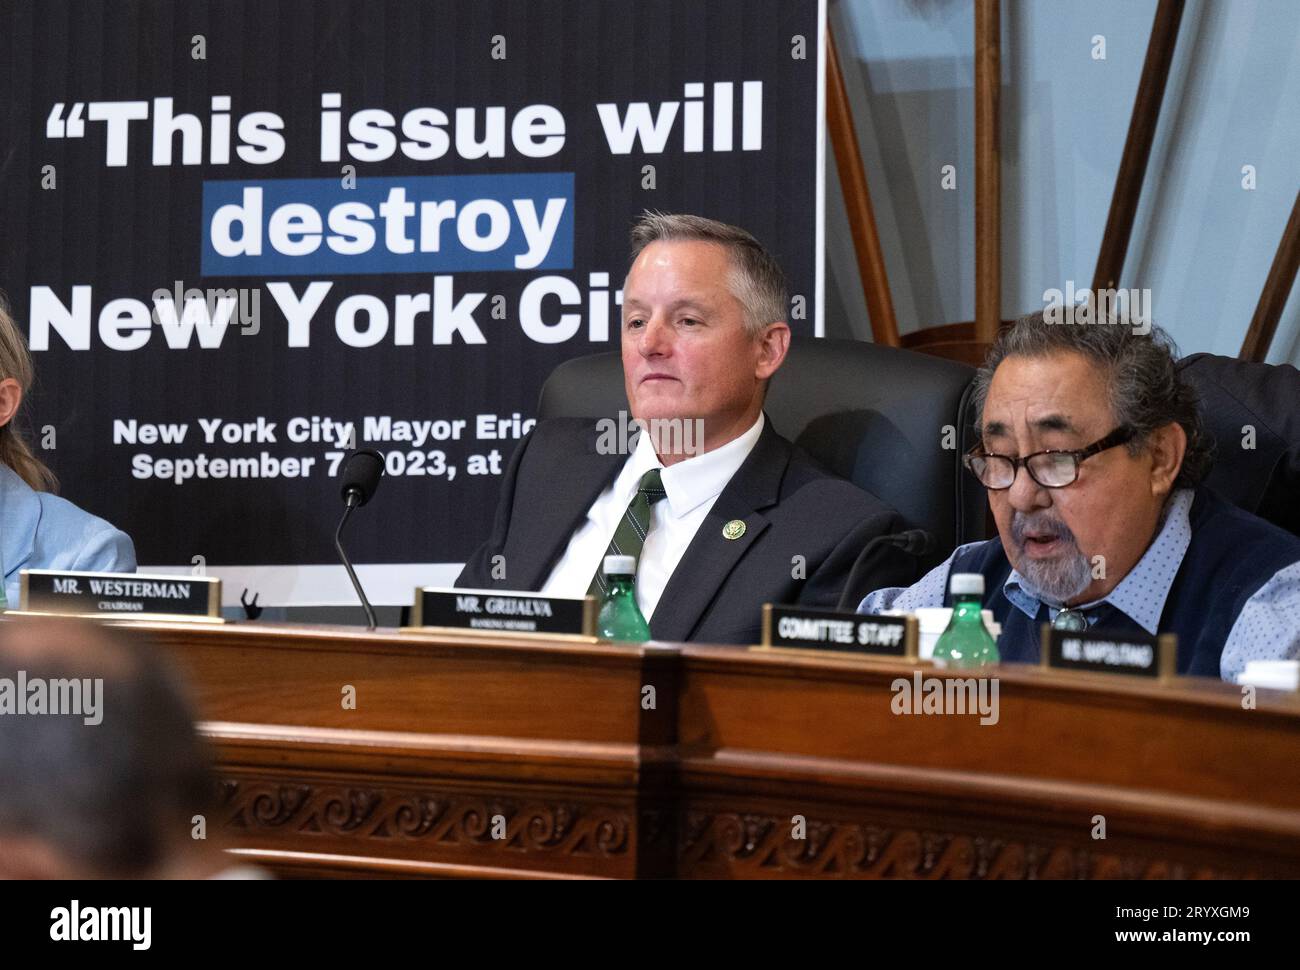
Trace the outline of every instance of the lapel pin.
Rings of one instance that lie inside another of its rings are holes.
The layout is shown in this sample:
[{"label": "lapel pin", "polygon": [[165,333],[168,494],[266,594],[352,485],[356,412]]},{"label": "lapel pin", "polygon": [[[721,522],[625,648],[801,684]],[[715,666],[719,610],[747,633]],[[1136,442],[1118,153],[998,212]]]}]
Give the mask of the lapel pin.
[{"label": "lapel pin", "polygon": [[743,520],[735,519],[726,523],[722,531],[723,537],[728,540],[736,540],[743,536],[746,530],[746,526]]}]

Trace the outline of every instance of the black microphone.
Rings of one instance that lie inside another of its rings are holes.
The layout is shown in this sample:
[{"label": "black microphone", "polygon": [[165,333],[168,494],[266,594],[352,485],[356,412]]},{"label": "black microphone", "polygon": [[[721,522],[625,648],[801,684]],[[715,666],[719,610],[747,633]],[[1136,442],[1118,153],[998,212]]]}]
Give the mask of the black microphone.
[{"label": "black microphone", "polygon": [[923,556],[934,547],[934,537],[923,529],[910,529],[899,533],[876,537],[867,543],[855,561],[836,609],[853,611],[870,590],[855,594],[855,589],[861,573],[866,569],[872,553],[882,545],[892,545],[913,556]]},{"label": "black microphone", "polygon": [[906,553],[916,556],[926,555],[933,547],[935,540],[929,532],[921,529],[910,529],[903,532],[885,537],[891,541]]},{"label": "black microphone", "polygon": [[345,503],[345,509],[336,531],[335,548],[362,603],[368,620],[368,629],[375,629],[377,622],[373,609],[361,585],[341,542],[343,529],[353,509],[365,505],[373,495],[384,472],[384,459],[380,453],[370,448],[351,453],[344,463],[341,475],[341,495]]}]

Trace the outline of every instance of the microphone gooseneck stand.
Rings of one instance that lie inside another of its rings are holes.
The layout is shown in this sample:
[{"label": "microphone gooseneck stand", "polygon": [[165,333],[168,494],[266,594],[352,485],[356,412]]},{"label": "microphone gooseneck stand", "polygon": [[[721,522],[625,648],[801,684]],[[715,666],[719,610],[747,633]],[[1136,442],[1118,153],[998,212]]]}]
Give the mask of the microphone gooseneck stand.
[{"label": "microphone gooseneck stand", "polygon": [[358,492],[350,491],[347,500],[346,506],[337,528],[334,541],[336,550],[343,564],[366,613],[368,624],[367,629],[374,630],[377,625],[376,616],[341,542],[342,532],[353,510],[357,505]]}]

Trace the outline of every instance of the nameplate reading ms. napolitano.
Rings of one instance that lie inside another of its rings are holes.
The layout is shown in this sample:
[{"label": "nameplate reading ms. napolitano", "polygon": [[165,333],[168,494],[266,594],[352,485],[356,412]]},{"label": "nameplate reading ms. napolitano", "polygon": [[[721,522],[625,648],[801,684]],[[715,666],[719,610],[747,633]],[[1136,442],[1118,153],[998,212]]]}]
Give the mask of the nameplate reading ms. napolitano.
[{"label": "nameplate reading ms. napolitano", "polygon": [[526,592],[425,587],[417,589],[412,615],[412,627],[452,628],[493,633],[532,633],[558,635],[594,636],[596,603],[594,597],[566,598],[543,596]]},{"label": "nameplate reading ms. napolitano", "polygon": [[1071,631],[1050,628],[1045,623],[1042,627],[1041,665],[1054,669],[1135,676],[1157,679],[1173,677],[1177,650],[1176,636],[1172,634],[1148,635],[1124,635],[1095,631]]},{"label": "nameplate reading ms. napolitano", "polygon": [[120,618],[169,617],[185,619],[218,617],[220,605],[220,580],[214,577],[58,571],[54,570],[21,570],[20,610],[26,611]]}]

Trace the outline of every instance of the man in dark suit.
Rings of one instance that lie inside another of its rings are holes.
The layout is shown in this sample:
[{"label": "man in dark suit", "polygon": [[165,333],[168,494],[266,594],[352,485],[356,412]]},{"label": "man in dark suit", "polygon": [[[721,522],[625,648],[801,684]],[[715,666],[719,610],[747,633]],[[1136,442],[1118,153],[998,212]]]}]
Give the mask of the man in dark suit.
[{"label": "man in dark suit", "polygon": [[[623,289],[622,354],[627,398],[640,433],[627,443],[620,420],[559,419],[540,423],[519,445],[508,466],[492,535],[470,558],[456,584],[461,587],[538,590],[556,596],[600,595],[605,585],[600,566],[606,553],[632,554],[637,561],[637,599],[656,640],[757,643],[763,602],[835,606],[851,569],[870,540],[902,529],[898,513],[855,486],[828,473],[775,431],[761,410],[769,377],[781,366],[789,346],[785,277],[771,256],[744,230],[694,216],[647,213],[632,230],[633,262]],[[866,589],[883,576],[912,576],[916,562],[887,543],[877,543],[858,572]]]}]

